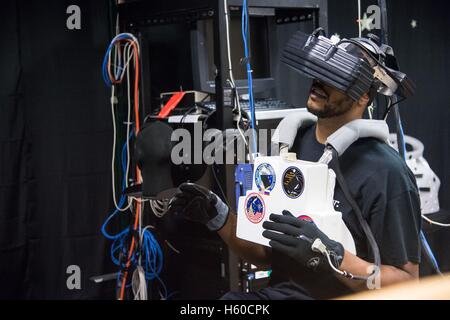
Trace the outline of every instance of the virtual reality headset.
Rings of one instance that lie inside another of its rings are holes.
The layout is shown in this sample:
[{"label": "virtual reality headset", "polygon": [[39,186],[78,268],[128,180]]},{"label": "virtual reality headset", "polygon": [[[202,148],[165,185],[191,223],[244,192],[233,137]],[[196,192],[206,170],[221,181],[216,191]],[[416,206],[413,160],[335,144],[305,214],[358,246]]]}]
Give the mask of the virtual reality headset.
[{"label": "virtual reality headset", "polygon": [[395,95],[402,98],[413,96],[415,89],[414,83],[403,73],[397,70],[397,63],[391,47],[377,44],[374,34],[369,38],[340,39],[334,36],[329,39],[321,34],[324,30],[320,27],[310,35],[300,31],[296,32],[286,45],[282,55],[281,61],[298,72],[310,78],[316,79],[344,92],[354,100],[357,100],[365,93],[374,91],[387,97]]}]

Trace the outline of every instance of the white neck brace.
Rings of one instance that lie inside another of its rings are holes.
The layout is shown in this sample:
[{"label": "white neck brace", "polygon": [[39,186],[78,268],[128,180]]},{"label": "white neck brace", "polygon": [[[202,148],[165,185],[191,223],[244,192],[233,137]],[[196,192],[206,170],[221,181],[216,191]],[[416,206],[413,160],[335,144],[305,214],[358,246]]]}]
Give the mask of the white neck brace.
[{"label": "white neck brace", "polygon": [[[389,136],[389,130],[385,121],[379,120],[357,119],[346,124],[340,128],[327,138],[326,143],[327,146],[332,146],[338,153],[340,157],[347,149],[351,145],[356,141],[361,138],[373,137],[387,143]],[[292,147],[299,129],[303,126],[317,122],[317,117],[308,112],[304,111],[285,118],[280,122],[272,138],[272,142],[280,145],[280,153],[288,152]]]}]

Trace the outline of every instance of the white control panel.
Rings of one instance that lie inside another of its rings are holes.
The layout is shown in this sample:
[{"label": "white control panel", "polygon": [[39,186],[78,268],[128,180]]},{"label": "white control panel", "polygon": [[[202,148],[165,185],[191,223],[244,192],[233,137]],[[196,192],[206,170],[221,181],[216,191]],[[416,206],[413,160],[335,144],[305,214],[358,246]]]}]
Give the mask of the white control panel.
[{"label": "white control panel", "polygon": [[238,210],[237,237],[256,243],[268,246],[269,240],[262,236],[263,229],[262,225],[264,221],[269,220],[270,213],[281,214],[283,210],[288,210],[296,217],[316,224],[319,229],[332,239],[341,243],[345,249],[352,253],[356,253],[353,237],[342,219],[341,213],[334,210],[333,201],[335,182],[335,173],[325,164],[297,160],[295,154],[288,153],[281,156],[269,157],[259,157],[255,159],[252,190],[247,191],[246,195],[239,198]]}]

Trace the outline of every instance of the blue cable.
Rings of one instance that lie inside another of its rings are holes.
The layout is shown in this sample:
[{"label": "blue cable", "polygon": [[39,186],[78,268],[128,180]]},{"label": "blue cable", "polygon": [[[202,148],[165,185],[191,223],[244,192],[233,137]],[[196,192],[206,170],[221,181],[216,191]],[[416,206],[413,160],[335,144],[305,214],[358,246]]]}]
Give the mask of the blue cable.
[{"label": "blue cable", "polygon": [[424,231],[421,231],[420,236],[422,241],[429,256],[436,271],[436,273],[441,274],[441,271],[437,261],[431,248],[423,232]]},{"label": "blue cable", "polygon": [[156,278],[160,274],[162,270],[163,261],[163,257],[161,248],[159,244],[151,232],[147,229],[143,232],[142,251],[142,258],[145,262],[145,266],[146,274],[147,279],[152,280]]},{"label": "blue cable", "polygon": [[403,155],[403,158],[406,162],[406,144],[404,138],[404,133],[401,120],[399,116],[398,121],[399,131],[402,138],[403,143],[402,144],[402,145],[398,147],[403,149],[401,150],[404,152],[400,153]]},{"label": "blue cable", "polygon": [[[252,71],[249,52],[248,43],[249,24],[248,7],[247,0],[243,0],[242,15],[242,34],[244,46],[244,52],[246,65],[247,75],[248,91],[251,122],[251,128],[256,130],[256,119],[254,102],[253,89],[253,84]],[[257,133],[253,130],[253,149],[254,153],[257,153],[257,136],[256,138]]]},{"label": "blue cable", "polygon": [[147,229],[143,232],[142,253],[142,258],[145,263],[144,267],[146,279],[149,280],[158,280],[162,287],[163,291],[163,297],[166,299],[168,295],[166,286],[162,280],[159,275],[161,274],[163,265],[163,255],[162,250],[159,244],[153,234]]},{"label": "blue cable", "polygon": [[[163,253],[161,247],[151,231],[146,228],[143,233],[142,247],[139,252],[133,252],[133,253],[130,259],[131,265],[137,266],[140,256],[143,262],[144,260],[143,267],[146,280],[158,280],[161,285],[163,292],[163,297],[167,298],[167,289],[163,281],[160,277],[163,266]],[[106,229],[110,222],[120,211],[116,208],[112,214],[108,216],[101,228],[102,234],[108,239],[113,241],[110,251],[111,259],[114,264],[122,268],[126,268],[126,264],[123,260],[123,257],[127,257],[128,240],[130,239],[130,227],[126,227],[121,231],[113,235],[107,232]],[[125,142],[122,148],[121,155],[121,165],[123,173],[122,190],[125,190],[126,184],[126,176],[127,142]],[[125,203],[127,197],[122,194],[118,204],[121,208]],[[131,140],[134,135],[132,131],[127,139]],[[119,282],[121,272],[119,272],[118,277]]]}]

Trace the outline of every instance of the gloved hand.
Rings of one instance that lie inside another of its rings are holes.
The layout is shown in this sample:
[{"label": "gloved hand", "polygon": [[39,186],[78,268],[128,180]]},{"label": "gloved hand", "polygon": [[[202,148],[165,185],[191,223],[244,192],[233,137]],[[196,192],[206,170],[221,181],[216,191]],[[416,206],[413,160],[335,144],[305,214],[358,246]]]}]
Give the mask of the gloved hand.
[{"label": "gloved hand", "polygon": [[180,191],[176,193],[169,203],[168,211],[177,214],[181,214],[188,220],[201,223],[207,226],[208,229],[212,231],[217,231],[225,225],[229,212],[228,206],[215,194],[204,187],[194,183],[184,183],[179,186]]},{"label": "gloved hand", "polygon": [[[263,222],[263,226],[266,230],[262,233],[264,237],[270,239],[269,245],[274,249],[292,258],[300,264],[316,271],[327,271],[331,270],[327,257],[318,249],[325,250],[324,246],[320,246],[320,242],[322,242],[329,254],[333,264],[337,269],[342,262],[344,254],[344,248],[341,244],[328,238],[314,223],[296,218],[288,211],[284,210],[282,215],[270,214],[270,221]],[[319,247],[315,250],[312,249],[314,241]]]}]

